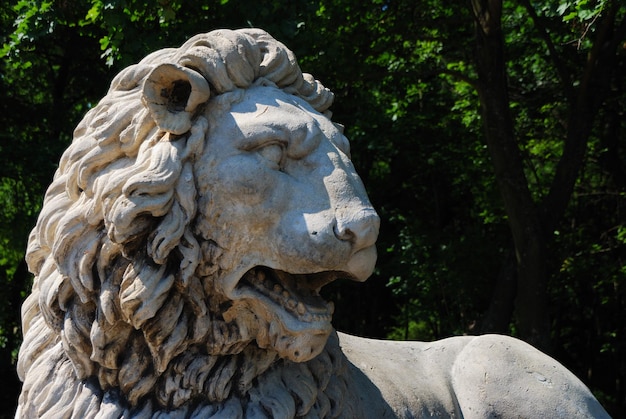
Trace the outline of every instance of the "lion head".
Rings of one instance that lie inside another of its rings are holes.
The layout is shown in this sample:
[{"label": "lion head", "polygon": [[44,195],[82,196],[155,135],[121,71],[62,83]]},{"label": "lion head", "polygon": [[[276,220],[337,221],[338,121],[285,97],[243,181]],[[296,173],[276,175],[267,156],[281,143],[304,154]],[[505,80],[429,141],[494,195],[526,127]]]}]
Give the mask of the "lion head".
[{"label": "lion head", "polygon": [[106,96],[80,123],[47,193],[39,220],[30,237],[26,261],[35,276],[32,294],[23,305],[24,339],[17,368],[24,383],[21,405],[45,384],[44,369],[53,364],[92,392],[113,392],[130,407],[152,403],[171,410],[194,400],[225,401],[234,393],[243,396],[256,378],[278,360],[307,362],[321,353],[330,334],[333,307],[319,296],[319,289],[338,278],[364,281],[374,268],[379,220],[349,159],[349,145],[340,128],[330,121],[331,92],[299,68],[291,51],[262,31],[252,29],[235,31],[219,30],[193,37],[180,48],[160,50],[118,74]]}]

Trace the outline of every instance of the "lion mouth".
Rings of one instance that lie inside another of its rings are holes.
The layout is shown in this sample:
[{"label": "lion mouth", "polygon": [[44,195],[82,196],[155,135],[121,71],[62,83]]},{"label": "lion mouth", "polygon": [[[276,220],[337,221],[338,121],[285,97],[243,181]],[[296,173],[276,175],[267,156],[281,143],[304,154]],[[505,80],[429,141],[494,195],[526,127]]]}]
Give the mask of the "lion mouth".
[{"label": "lion mouth", "polygon": [[310,274],[293,274],[261,266],[258,266],[246,272],[237,285],[237,292],[242,298],[252,297],[263,300],[271,306],[276,307],[301,323],[330,323],[334,309],[334,303],[326,301],[320,296],[319,292],[323,286],[341,277],[349,277],[348,274],[332,271]]}]

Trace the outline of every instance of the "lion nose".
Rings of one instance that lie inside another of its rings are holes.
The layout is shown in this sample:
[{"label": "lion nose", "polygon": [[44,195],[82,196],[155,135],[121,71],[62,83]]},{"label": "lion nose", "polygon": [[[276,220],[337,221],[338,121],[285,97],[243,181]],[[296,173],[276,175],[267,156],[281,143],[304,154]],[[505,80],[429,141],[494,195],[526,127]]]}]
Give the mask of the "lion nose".
[{"label": "lion nose", "polygon": [[378,236],[380,223],[380,219],[377,213],[372,209],[361,209],[361,210],[337,217],[336,224],[334,228],[335,236],[342,241],[347,241],[351,243],[353,248],[352,251],[355,253],[360,250],[374,245]]}]

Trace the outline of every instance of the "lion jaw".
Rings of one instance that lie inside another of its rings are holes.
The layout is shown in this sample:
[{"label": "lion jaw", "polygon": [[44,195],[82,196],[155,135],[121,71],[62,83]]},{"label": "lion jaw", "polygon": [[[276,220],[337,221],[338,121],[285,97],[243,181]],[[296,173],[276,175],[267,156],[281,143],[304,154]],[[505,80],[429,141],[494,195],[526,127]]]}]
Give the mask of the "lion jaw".
[{"label": "lion jaw", "polygon": [[222,315],[226,321],[238,323],[239,330],[244,330],[247,335],[254,335],[257,345],[262,348],[276,351],[280,357],[296,362],[303,362],[312,359],[321,352],[332,329],[331,322],[334,306],[333,302],[326,302],[319,294],[321,287],[341,276],[348,276],[337,272],[325,272],[317,274],[304,275],[292,274],[264,267],[255,267],[245,273],[231,294],[232,306]]}]

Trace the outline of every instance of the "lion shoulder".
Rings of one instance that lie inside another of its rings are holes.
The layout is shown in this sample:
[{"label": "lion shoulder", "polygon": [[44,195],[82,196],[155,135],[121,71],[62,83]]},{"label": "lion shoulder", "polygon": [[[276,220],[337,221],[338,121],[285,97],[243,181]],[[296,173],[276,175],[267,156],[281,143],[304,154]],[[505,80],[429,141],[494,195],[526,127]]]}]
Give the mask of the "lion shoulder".
[{"label": "lion shoulder", "polygon": [[[451,387],[450,365],[472,338],[465,337],[455,338],[434,342],[410,342],[369,339],[339,333],[341,347],[350,364],[353,387],[369,393],[366,402],[376,406],[382,406],[393,412],[393,417],[429,417],[443,414],[449,417],[459,416],[459,409]],[[375,391],[369,391],[369,386],[374,386]],[[379,417],[373,414],[369,417]]]}]

